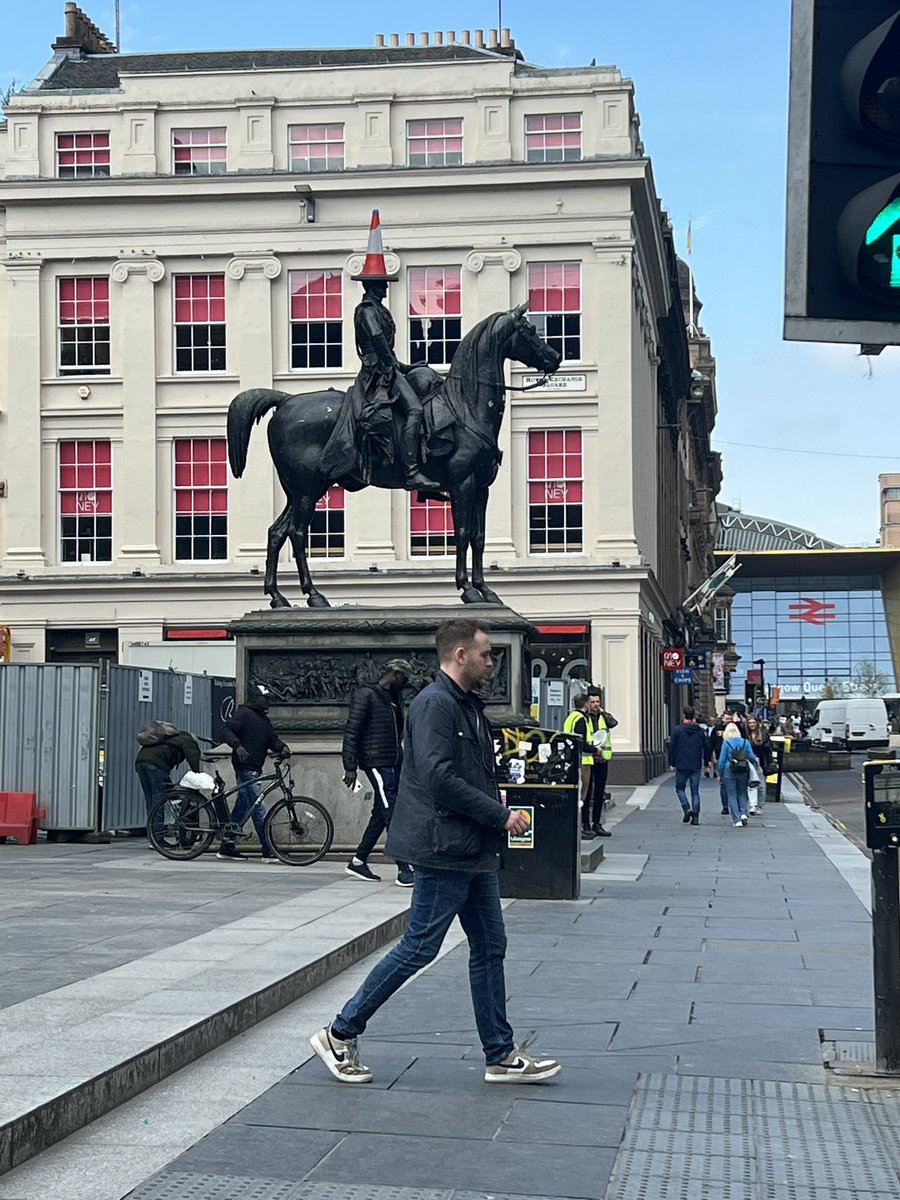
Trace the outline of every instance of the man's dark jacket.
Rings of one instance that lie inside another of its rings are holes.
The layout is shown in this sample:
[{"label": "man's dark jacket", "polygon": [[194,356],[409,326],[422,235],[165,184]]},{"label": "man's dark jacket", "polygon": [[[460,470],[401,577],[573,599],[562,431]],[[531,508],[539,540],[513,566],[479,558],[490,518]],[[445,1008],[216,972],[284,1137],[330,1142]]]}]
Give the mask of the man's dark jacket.
[{"label": "man's dark jacket", "polygon": [[703,730],[696,722],[685,722],[680,724],[673,730],[669,743],[669,762],[676,770],[693,771],[700,770],[708,759],[708,742]]},{"label": "man's dark jacket", "polygon": [[398,797],[387,838],[386,853],[418,867],[461,870],[475,873],[499,870],[503,829],[510,813],[499,801],[494,775],[494,752],[492,736],[480,698],[464,692],[442,671],[412,702],[408,716]]},{"label": "man's dark jacket", "polygon": [[191,770],[197,772],[200,768],[200,748],[194,737],[187,731],[178,731],[156,745],[142,747],[137,755],[136,763],[145,763],[161,770],[168,774],[173,768],[186,760]]},{"label": "man's dark jacket", "polygon": [[369,768],[398,767],[401,760],[402,708],[390,691],[376,682],[361,685],[353,694],[344,731],[342,749],[342,761],[345,772]]},{"label": "man's dark jacket", "polygon": [[[224,739],[235,751],[232,755],[232,764],[235,770],[251,770],[262,771],[268,751],[287,751],[288,747],[280,739],[266,713],[242,704],[228,720],[224,721]],[[236,750],[241,745],[247,752],[247,758],[243,761],[237,757]]]}]

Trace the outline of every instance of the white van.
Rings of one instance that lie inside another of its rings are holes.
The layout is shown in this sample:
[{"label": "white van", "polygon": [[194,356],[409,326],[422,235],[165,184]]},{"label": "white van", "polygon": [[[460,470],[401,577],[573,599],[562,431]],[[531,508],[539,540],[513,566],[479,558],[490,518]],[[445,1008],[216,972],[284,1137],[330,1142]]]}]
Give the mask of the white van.
[{"label": "white van", "polygon": [[832,745],[837,748],[860,749],[886,747],[890,744],[886,705],[881,698],[855,697],[841,700],[822,700],[817,707],[809,733],[811,740],[824,746]]}]

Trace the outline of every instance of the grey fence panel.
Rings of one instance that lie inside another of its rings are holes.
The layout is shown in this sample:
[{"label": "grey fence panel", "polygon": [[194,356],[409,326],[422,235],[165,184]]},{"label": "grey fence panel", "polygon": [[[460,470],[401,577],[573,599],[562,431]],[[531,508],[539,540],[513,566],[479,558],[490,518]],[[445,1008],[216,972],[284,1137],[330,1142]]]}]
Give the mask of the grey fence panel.
[{"label": "grey fence panel", "polygon": [[40,826],[55,830],[96,830],[98,826],[99,791],[99,668],[91,665],[0,664],[0,790],[35,792],[48,814]]},{"label": "grey fence panel", "polygon": [[114,665],[108,668],[104,733],[104,773],[102,827],[110,830],[140,828],[146,824],[146,807],[134,767],[139,746],[136,740],[136,730],[151,720],[165,720],[200,737],[210,738],[212,722],[212,679],[208,676],[137,667]]}]

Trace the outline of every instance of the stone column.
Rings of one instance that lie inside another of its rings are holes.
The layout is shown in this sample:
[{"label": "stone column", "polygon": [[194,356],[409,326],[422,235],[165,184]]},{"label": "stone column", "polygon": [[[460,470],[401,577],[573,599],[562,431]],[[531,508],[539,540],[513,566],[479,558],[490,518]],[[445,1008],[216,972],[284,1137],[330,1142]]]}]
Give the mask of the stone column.
[{"label": "stone column", "polygon": [[55,482],[51,477],[42,488],[41,453],[41,337],[40,282],[41,260],[28,257],[2,260],[6,273],[8,334],[2,355],[2,369],[5,373],[7,461],[6,527],[7,537],[3,568],[27,571],[29,567],[43,567],[46,561],[42,540],[41,517],[42,499],[55,502]]},{"label": "stone column", "polygon": [[156,330],[154,288],[165,276],[165,266],[154,258],[121,259],[112,265],[111,280],[121,286],[118,301],[118,325],[134,332],[128,340],[128,351],[121,356],[122,392],[122,443],[114,464],[114,527],[117,546],[116,557],[131,569],[139,565],[154,566],[160,563],[158,520],[158,481],[156,469]]},{"label": "stone column", "polygon": [[[463,287],[466,313],[469,318],[464,324],[467,330],[479,320],[495,312],[512,308],[511,275],[522,267],[522,255],[513,246],[492,244],[474,249],[465,257],[465,266],[469,274]],[[499,434],[499,447],[503,457],[496,480],[491,487],[486,519],[485,568],[492,561],[517,557],[512,529],[513,493],[512,448],[512,406],[510,398],[515,393],[506,393],[506,408]],[[521,480],[515,480],[515,487],[524,486]]]},{"label": "stone column", "polygon": [[[247,254],[230,260],[226,268],[227,277],[238,283],[237,304],[228,295],[228,352],[230,365],[237,366],[240,390],[273,387],[273,332],[271,283],[281,275],[282,265],[278,258],[270,254]],[[246,466],[242,479],[230,483],[229,514],[231,557],[236,564],[264,565],[268,531],[276,513],[284,506],[284,496],[277,481],[269,452],[264,422],[254,428],[250,441]]]}]

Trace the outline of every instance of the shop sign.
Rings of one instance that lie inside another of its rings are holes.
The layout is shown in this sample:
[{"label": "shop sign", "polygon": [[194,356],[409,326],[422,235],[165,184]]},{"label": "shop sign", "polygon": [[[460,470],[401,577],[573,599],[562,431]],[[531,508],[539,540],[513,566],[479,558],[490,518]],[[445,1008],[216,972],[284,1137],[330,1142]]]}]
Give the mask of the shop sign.
[{"label": "shop sign", "polygon": [[693,671],[689,669],[677,670],[672,672],[672,684],[675,686],[691,686],[693,683]]},{"label": "shop sign", "polygon": [[686,667],[697,670],[706,670],[708,665],[707,652],[703,651],[688,651],[686,655],[685,662]]},{"label": "shop sign", "polygon": [[684,670],[685,662],[685,652],[683,648],[675,648],[669,647],[661,650],[660,658],[662,669],[668,671]]}]

